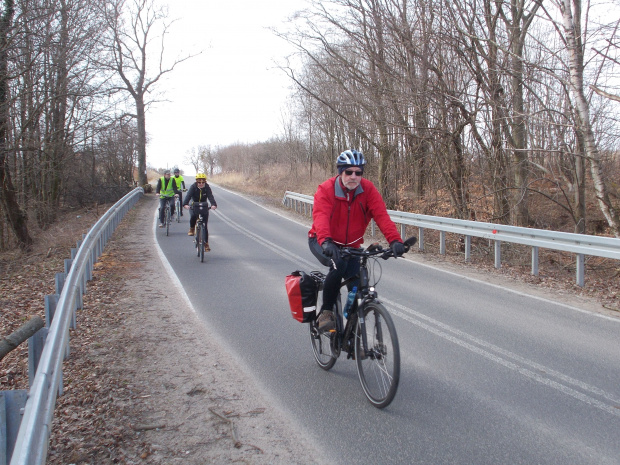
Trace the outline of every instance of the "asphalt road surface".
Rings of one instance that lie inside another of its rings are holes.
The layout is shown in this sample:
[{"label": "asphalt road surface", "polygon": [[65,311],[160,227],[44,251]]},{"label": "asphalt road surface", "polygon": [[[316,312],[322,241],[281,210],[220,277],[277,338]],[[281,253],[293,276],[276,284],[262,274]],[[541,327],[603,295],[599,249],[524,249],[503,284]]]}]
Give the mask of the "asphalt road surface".
[{"label": "asphalt road surface", "polygon": [[395,401],[383,411],[375,408],[366,400],[357,377],[355,363],[342,355],[332,370],[326,373],[314,363],[307,325],[292,320],[283,280],[292,270],[323,270],[307,248],[307,228],[229,191],[212,186],[219,210],[209,216],[210,251],[200,263],[188,232],[188,212],[180,224],[173,222],[169,238],[162,229],[155,231],[160,246],[194,307],[222,345],[232,352],[264,392],[335,462],[381,464],[620,464],[620,320],[534,297],[402,259],[381,261],[382,276],[376,290],[394,317],[401,348],[401,381]]}]

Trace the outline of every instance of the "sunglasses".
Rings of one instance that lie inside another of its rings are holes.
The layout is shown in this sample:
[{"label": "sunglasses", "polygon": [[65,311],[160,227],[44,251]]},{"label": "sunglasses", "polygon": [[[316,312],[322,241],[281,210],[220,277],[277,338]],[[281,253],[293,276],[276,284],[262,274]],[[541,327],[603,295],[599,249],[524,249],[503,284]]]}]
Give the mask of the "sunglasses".
[{"label": "sunglasses", "polygon": [[344,173],[348,176],[352,176],[354,174],[360,177],[363,176],[363,171],[345,170],[344,169]]},{"label": "sunglasses", "polygon": [[207,182],[203,180],[199,180],[195,182],[197,182],[197,184],[203,184]]}]

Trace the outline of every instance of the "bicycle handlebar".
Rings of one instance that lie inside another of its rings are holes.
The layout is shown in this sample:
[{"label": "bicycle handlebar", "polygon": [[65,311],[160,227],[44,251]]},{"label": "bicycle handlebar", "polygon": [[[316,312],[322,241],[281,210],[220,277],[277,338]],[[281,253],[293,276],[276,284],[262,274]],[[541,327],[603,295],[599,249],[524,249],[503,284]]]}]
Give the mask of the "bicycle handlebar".
[{"label": "bicycle handlebar", "polygon": [[[343,247],[340,253],[344,256],[356,256],[361,257],[365,256],[367,257],[380,255],[385,260],[391,257],[395,257],[391,248],[383,248],[383,246],[378,243],[373,243],[365,249],[359,248]],[[417,237],[413,236],[404,241],[404,245],[405,253],[409,251],[412,246],[417,242]]]}]

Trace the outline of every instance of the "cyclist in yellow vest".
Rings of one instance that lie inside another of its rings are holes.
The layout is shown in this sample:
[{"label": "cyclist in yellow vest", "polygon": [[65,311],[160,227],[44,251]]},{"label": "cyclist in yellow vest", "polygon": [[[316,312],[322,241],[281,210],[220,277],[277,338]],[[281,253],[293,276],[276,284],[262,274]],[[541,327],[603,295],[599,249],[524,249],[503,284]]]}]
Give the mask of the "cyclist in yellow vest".
[{"label": "cyclist in yellow vest", "polygon": [[159,179],[156,189],[156,193],[160,198],[159,212],[160,228],[164,228],[166,202],[169,202],[171,207],[171,214],[174,214],[175,207],[174,202],[174,198],[180,194],[175,182],[171,177],[170,170],[165,170],[163,177]]},{"label": "cyclist in yellow vest", "polygon": [[[174,176],[173,178],[177,187],[177,188],[180,192],[179,195],[179,199],[180,205],[184,205],[183,204],[182,192],[186,192],[187,190],[185,185],[183,176],[180,175],[180,169],[175,167],[173,173],[174,171]],[[181,207],[180,213],[179,211],[180,216],[183,216],[183,210]]]}]

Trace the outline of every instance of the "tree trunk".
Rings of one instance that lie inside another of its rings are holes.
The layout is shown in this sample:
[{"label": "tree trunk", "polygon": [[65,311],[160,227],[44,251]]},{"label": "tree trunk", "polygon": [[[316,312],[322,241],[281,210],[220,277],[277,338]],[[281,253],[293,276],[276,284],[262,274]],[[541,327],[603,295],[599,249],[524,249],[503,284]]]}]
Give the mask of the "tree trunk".
[{"label": "tree trunk", "polygon": [[620,239],[620,220],[618,213],[612,205],[603,176],[600,155],[595,139],[590,119],[589,106],[584,91],[583,72],[584,68],[583,59],[583,47],[581,43],[581,0],[572,0],[575,10],[574,16],[571,6],[571,0],[562,0],[561,7],[565,37],[568,46],[570,75],[570,87],[578,117],[577,122],[584,138],[584,149],[590,165],[590,170],[599,207],[606,219],[614,236]]},{"label": "tree trunk", "polygon": [[576,133],[576,138],[577,142],[576,146],[575,163],[574,193],[575,213],[575,220],[576,218],[574,233],[586,234],[586,213],[585,184],[586,166],[584,154],[584,141],[581,131],[577,130]]},{"label": "tree trunk", "polygon": [[138,153],[138,165],[139,185],[143,186],[147,184],[146,163],[146,139],[145,108],[144,99],[142,94],[138,94],[135,99],[136,103],[137,117],[138,143],[137,151]]},{"label": "tree trunk", "polygon": [[12,24],[14,12],[14,0],[4,0],[4,13],[0,19],[0,187],[4,212],[8,223],[14,232],[21,248],[28,248],[33,242],[27,227],[26,215],[19,206],[17,199],[17,194],[11,179],[8,161],[10,143],[9,132],[9,88],[8,65],[8,35]]},{"label": "tree trunk", "polygon": [[34,316],[19,328],[8,336],[0,340],[0,361],[9,353],[33,335],[43,327],[44,323],[40,316]]}]

